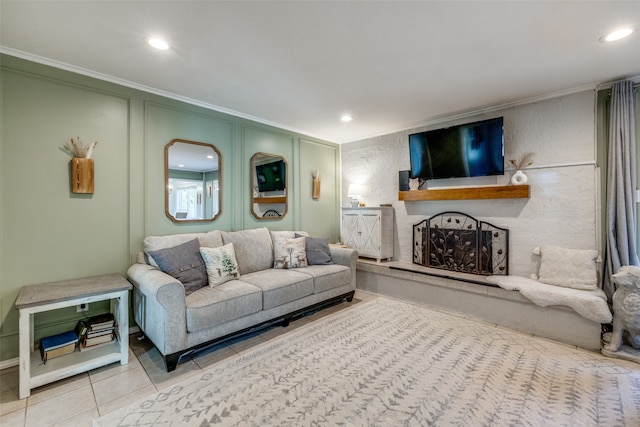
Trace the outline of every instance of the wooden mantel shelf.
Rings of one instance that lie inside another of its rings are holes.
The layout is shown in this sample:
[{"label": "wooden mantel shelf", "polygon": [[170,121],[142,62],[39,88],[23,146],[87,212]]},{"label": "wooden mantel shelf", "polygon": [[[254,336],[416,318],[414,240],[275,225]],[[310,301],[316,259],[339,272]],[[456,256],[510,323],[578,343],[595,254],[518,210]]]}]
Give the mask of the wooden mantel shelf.
[{"label": "wooden mantel shelf", "polygon": [[253,199],[253,203],[260,204],[269,204],[286,203],[286,196],[274,196],[270,197],[254,197]]},{"label": "wooden mantel shelf", "polygon": [[426,201],[449,200],[497,199],[512,198],[530,198],[530,189],[529,185],[507,185],[505,186],[477,186],[461,188],[446,188],[427,190],[401,191],[397,194],[400,201]]}]

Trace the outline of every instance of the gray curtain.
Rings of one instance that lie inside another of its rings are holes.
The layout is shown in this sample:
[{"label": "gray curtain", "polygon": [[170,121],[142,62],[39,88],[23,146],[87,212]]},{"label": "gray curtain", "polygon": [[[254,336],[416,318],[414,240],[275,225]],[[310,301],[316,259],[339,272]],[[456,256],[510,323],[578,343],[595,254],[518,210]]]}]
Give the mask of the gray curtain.
[{"label": "gray curtain", "polygon": [[636,150],[635,95],[632,81],[622,81],[614,84],[611,89],[611,101],[609,135],[609,147],[607,177],[606,234],[607,244],[604,280],[604,290],[610,299],[616,287],[611,280],[611,276],[623,265],[640,265],[636,248],[636,205],[634,199],[637,178],[636,167]]}]

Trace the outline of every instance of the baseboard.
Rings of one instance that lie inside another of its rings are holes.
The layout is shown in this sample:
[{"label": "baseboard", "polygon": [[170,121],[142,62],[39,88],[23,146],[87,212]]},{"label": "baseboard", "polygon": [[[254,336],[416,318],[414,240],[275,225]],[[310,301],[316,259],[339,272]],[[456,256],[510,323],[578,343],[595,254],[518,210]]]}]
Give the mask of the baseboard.
[{"label": "baseboard", "polygon": [[16,357],[16,358],[0,361],[0,370],[1,370],[13,367],[19,365],[19,358]]}]

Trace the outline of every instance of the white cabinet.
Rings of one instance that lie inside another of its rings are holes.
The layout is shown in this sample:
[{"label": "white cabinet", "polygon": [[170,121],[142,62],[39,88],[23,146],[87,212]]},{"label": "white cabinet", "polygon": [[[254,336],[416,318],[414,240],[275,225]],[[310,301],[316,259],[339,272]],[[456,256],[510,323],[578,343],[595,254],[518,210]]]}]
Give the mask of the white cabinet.
[{"label": "white cabinet", "polygon": [[390,259],[393,255],[393,219],[394,211],[392,207],[381,207],[373,208],[363,207],[361,208],[342,208],[342,236],[344,245],[357,249],[360,256],[364,257],[375,258],[379,262],[383,259]]}]

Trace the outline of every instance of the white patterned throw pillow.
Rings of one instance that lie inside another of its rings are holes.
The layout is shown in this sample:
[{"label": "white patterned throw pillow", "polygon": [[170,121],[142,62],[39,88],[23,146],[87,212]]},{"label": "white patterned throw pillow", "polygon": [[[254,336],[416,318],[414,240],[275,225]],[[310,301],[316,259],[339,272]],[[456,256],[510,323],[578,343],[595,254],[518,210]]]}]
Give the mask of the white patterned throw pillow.
[{"label": "white patterned throw pillow", "polygon": [[534,249],[534,253],[541,255],[538,279],[542,283],[582,290],[593,290],[598,288],[598,275],[596,265],[596,260],[598,257],[598,251],[594,250],[587,250],[569,249],[551,246],[544,246]]},{"label": "white patterned throw pillow", "polygon": [[214,287],[231,280],[238,279],[240,275],[234,249],[233,243],[230,243],[216,248],[202,247],[200,249],[201,255],[204,260],[208,277],[209,286]]},{"label": "white patterned throw pillow", "polygon": [[306,255],[305,237],[293,238],[288,238],[275,236],[273,239],[274,243],[274,268],[284,269],[308,267]]}]

